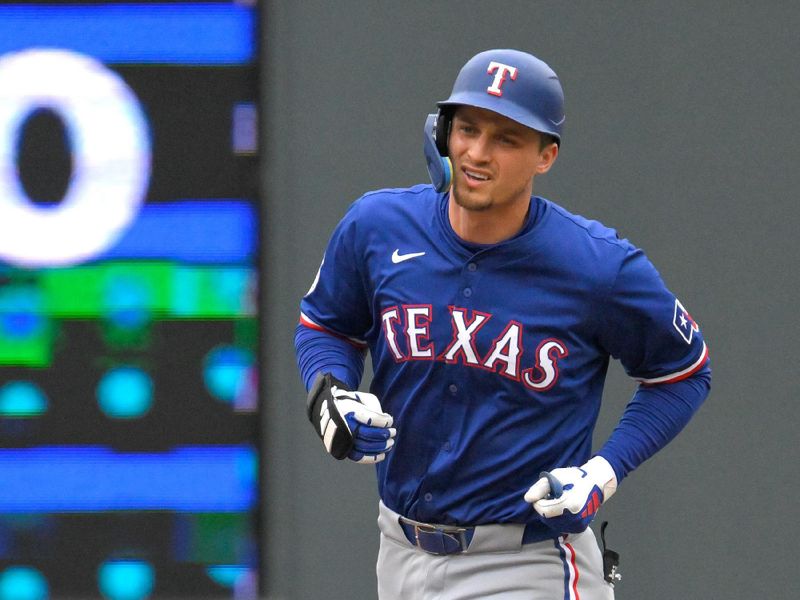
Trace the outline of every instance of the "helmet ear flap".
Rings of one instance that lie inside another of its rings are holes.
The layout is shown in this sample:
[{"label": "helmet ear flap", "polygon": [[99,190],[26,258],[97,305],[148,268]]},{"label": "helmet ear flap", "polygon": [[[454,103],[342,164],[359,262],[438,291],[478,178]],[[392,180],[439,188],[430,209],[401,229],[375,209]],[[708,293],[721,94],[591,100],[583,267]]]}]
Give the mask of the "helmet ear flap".
[{"label": "helmet ear flap", "polygon": [[[437,133],[442,120],[439,114],[429,114],[426,119],[424,130],[423,149],[430,178],[437,192],[443,192],[448,190],[452,181],[452,166],[450,160],[447,156],[447,137],[445,133]],[[449,129],[449,125],[441,129],[445,132]]]},{"label": "helmet ear flap", "polygon": [[447,157],[449,153],[448,148],[448,141],[454,110],[450,107],[447,107],[438,109],[436,120],[436,124],[434,134],[434,138],[438,152],[442,157]]}]

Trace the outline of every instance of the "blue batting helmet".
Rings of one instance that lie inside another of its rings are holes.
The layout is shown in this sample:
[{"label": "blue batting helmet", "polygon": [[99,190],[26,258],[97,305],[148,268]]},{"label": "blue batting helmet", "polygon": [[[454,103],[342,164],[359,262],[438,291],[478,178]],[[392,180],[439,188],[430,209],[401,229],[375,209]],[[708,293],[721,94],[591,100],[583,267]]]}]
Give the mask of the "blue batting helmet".
[{"label": "blue batting helmet", "polygon": [[479,53],[464,65],[458,75],[449,98],[437,104],[444,112],[448,106],[468,105],[493,111],[535,130],[552,135],[560,144],[562,127],[565,120],[563,91],[556,73],[544,62],[530,54],[510,49],[495,49]]}]

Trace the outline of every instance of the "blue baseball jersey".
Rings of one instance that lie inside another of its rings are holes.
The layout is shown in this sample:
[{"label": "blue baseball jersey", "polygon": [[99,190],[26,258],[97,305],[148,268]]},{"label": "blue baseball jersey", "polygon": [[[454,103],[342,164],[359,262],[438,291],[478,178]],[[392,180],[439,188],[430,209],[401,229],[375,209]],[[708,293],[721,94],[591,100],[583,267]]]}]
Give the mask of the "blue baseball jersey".
[{"label": "blue baseball jersey", "polygon": [[708,356],[700,329],[641,250],[600,223],[584,219],[543,198],[533,196],[527,222],[518,235],[494,245],[469,244],[457,237],[448,220],[448,193],[437,194],[429,184],[369,193],[355,202],[334,231],[315,282],[301,303],[301,324],[333,334],[371,352],[374,375],[370,389],[394,418],[397,444],[376,467],[380,497],[394,511],[420,521],[477,525],[485,523],[532,523],[537,517],[522,496],[543,470],[583,463],[589,458],[609,357],[619,358],[628,374],[646,385],[678,381],[702,369]]}]

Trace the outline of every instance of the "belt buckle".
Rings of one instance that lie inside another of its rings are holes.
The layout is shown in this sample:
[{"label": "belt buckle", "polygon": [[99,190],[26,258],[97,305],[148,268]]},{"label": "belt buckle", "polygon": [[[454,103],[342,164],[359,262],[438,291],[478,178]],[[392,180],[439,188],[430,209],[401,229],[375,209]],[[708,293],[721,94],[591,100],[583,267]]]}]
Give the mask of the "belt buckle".
[{"label": "belt buckle", "polygon": [[440,555],[454,554],[456,551],[450,552],[445,550],[443,542],[441,552],[430,549],[428,544],[420,540],[420,534],[439,535],[451,540],[457,544],[458,548],[457,552],[462,553],[467,550],[468,544],[466,534],[469,529],[461,527],[447,527],[418,522],[410,519],[403,518],[404,521],[413,526],[415,541],[417,547],[431,554]]}]

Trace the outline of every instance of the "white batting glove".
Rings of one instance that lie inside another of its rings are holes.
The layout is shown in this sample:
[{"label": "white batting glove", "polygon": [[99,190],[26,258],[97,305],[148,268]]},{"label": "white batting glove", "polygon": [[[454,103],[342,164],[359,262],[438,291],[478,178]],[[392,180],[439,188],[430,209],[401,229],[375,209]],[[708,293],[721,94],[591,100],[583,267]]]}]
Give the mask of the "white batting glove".
[{"label": "white batting glove", "polygon": [[309,418],[327,450],[335,458],[339,460],[347,458],[362,464],[373,464],[384,460],[386,453],[393,447],[396,430],[391,427],[393,420],[391,416],[383,411],[378,399],[374,394],[347,390],[345,384],[329,374],[319,374],[309,393],[307,409]]},{"label": "white batting glove", "polygon": [[588,527],[602,503],[607,500],[615,493],[617,486],[616,476],[610,464],[602,456],[595,456],[580,467],[556,468],[548,474],[561,483],[563,489],[560,495],[554,494],[548,478],[545,473],[528,491],[523,498],[543,517],[542,521],[552,529],[561,533],[580,533]]}]

